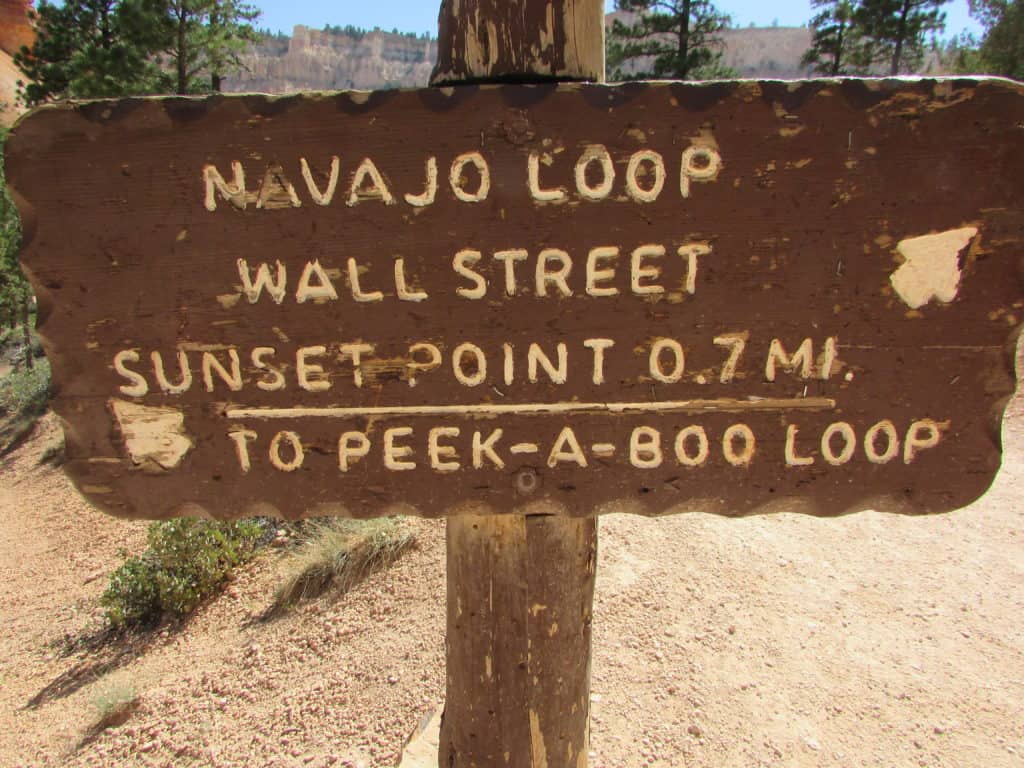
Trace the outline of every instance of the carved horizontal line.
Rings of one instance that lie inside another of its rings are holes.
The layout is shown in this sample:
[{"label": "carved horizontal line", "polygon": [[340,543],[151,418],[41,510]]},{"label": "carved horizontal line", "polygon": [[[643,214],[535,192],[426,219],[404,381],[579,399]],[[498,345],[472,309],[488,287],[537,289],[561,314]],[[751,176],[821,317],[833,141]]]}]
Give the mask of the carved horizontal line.
[{"label": "carved horizontal line", "polygon": [[976,351],[981,352],[1004,349],[1003,345],[994,344],[984,345],[952,345],[944,344],[934,345],[885,345],[863,344],[840,344],[836,345],[839,349],[884,350],[903,349],[909,346],[919,349],[928,350],[955,351]]},{"label": "carved horizontal line", "polygon": [[827,398],[796,398],[784,399],[772,398],[748,399],[718,398],[647,402],[569,402],[555,403],[423,405],[417,406],[319,407],[255,408],[229,408],[226,412],[227,418],[238,419],[250,418],[277,419],[311,417],[342,418],[364,416],[406,415],[410,416],[487,414],[544,415],[584,412],[618,414],[662,412],[731,412],[805,410],[830,410],[836,407],[835,399]]},{"label": "carved horizontal line", "polygon": [[524,454],[537,453],[539,450],[539,446],[534,443],[519,443],[509,447],[510,453],[517,454]]}]

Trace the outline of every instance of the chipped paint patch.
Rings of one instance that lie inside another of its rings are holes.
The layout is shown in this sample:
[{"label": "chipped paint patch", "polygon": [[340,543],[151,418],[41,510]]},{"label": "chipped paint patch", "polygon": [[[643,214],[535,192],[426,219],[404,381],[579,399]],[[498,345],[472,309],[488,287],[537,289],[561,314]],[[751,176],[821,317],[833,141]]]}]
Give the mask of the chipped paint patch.
[{"label": "chipped paint patch", "polygon": [[531,709],[529,713],[532,754],[531,756],[532,760],[531,765],[534,768],[548,768],[548,763],[546,755],[546,749],[538,715],[536,711]]},{"label": "chipped paint patch", "polygon": [[164,470],[175,469],[195,444],[184,430],[184,415],[180,410],[172,408],[143,406],[117,399],[111,399],[110,405],[119,425],[129,457],[135,465],[154,463]]},{"label": "chipped paint patch", "polygon": [[926,305],[934,298],[943,303],[950,303],[956,296],[959,289],[961,274],[958,255],[979,232],[976,227],[966,227],[902,240],[897,245],[897,250],[906,261],[891,275],[890,281],[896,292],[908,307],[914,310]]},{"label": "chipped paint patch", "polygon": [[645,132],[638,128],[635,127],[628,129],[626,134],[641,144],[647,143],[647,136]]}]

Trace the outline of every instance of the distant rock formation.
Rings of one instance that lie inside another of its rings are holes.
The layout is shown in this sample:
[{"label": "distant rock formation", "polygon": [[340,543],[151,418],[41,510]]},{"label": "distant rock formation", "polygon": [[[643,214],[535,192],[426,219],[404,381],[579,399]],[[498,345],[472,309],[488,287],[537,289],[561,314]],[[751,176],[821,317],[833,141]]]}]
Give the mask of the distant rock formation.
[{"label": "distant rock formation", "polygon": [[[341,30],[323,31],[300,25],[294,28],[293,35],[270,38],[254,47],[242,60],[246,70],[225,80],[224,90],[286,93],[307,90],[361,89],[426,86],[436,57],[437,41],[380,31],[353,34]],[[811,31],[804,27],[730,29],[722,35],[726,46],[723,60],[743,78],[789,78],[807,76],[807,69],[800,66],[800,58],[810,44]],[[616,12],[607,17],[608,24],[624,15]]]},{"label": "distant rock formation", "polygon": [[32,7],[32,0],[0,0],[0,50],[12,56],[23,46],[30,46],[35,38],[34,32],[29,22],[28,13]]},{"label": "distant rock formation", "polygon": [[[721,37],[724,44],[723,63],[736,72],[738,77],[754,79],[787,79],[811,76],[810,69],[801,66],[800,61],[804,53],[811,46],[812,32],[808,27],[747,27],[729,29],[722,32]],[[617,11],[606,15],[606,27],[610,28],[613,22],[617,20],[627,25],[633,24],[637,13]],[[626,67],[626,72],[637,70]]]},{"label": "distant rock formation", "polygon": [[[379,31],[365,32],[348,29],[315,30],[299,24],[291,35],[268,38],[243,57],[244,71],[225,80],[224,90],[238,92],[288,93],[305,90],[372,89],[391,87],[421,87],[426,85],[436,57],[437,42],[420,37]],[[729,29],[722,33],[724,45],[723,62],[744,79],[788,79],[814,76],[812,72],[799,62],[811,43],[812,33],[808,27],[749,27]],[[933,52],[926,57],[923,73],[933,75],[945,73]],[[610,26],[615,18],[629,24],[631,14],[626,11],[606,15],[606,25]]]},{"label": "distant rock formation", "polygon": [[800,64],[803,54],[811,45],[812,31],[805,27],[765,27],[727,30],[721,34],[724,44],[723,63],[735,71],[739,77],[761,79],[810,77],[810,70]]},{"label": "distant rock formation", "polygon": [[[801,65],[802,56],[810,48],[812,41],[812,30],[807,27],[748,27],[727,29],[720,34],[724,45],[722,63],[736,72],[738,77],[749,79],[786,79],[805,78],[818,76],[808,67]],[[927,51],[919,74],[934,75],[949,74],[934,51]],[[616,18],[629,26],[636,14],[619,11],[606,15],[606,27],[610,27]],[[887,72],[885,65],[880,65],[876,74],[884,76]]]},{"label": "distant rock formation", "polygon": [[244,71],[225,80],[224,90],[276,93],[288,93],[303,90],[372,89],[426,85],[436,58],[437,41],[407,35],[373,31],[358,35],[341,32],[315,30],[298,24],[290,37],[271,38],[257,45],[252,52],[243,57]]}]

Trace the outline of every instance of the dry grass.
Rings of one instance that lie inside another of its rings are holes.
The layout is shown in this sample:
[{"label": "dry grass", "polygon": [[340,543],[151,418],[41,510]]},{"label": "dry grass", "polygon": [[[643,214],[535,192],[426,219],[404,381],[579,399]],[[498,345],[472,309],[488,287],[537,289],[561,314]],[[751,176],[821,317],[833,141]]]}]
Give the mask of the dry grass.
[{"label": "dry grass", "polygon": [[140,705],[139,697],[132,682],[119,676],[105,679],[101,684],[93,701],[96,712],[96,719],[86,736],[86,741],[92,740],[100,733],[108,728],[122,725],[130,718],[132,714]]},{"label": "dry grass", "polygon": [[282,565],[283,579],[265,616],[270,617],[303,600],[315,598],[331,588],[343,593],[350,589],[372,572],[389,566],[416,544],[416,534],[409,524],[398,518],[381,518],[372,520],[331,519],[307,523],[304,527],[298,545],[288,553]]}]

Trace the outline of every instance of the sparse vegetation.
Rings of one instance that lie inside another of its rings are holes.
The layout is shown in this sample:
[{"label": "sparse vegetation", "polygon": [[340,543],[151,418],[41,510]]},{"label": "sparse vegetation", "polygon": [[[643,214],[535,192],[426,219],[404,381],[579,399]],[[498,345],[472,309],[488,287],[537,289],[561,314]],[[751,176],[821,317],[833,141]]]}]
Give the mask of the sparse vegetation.
[{"label": "sparse vegetation", "polygon": [[50,365],[44,357],[31,367],[23,366],[15,370],[0,380],[0,416],[15,418],[22,416],[35,416],[44,413],[48,402],[50,379]]},{"label": "sparse vegetation", "polygon": [[[348,24],[343,26],[339,25],[332,25],[328,23],[324,25],[323,30],[325,32],[337,35],[343,35],[358,41],[371,32],[370,30]],[[394,27],[389,34],[405,37],[416,40],[431,40],[436,38],[428,31],[418,34],[414,32],[403,32]],[[373,32],[382,32],[381,27],[374,27]]]},{"label": "sparse vegetation", "polygon": [[[251,559],[257,547],[268,539],[276,528],[274,521],[260,519],[226,522],[182,518],[152,523],[147,532],[148,549],[139,556],[129,557],[113,574],[100,601],[110,625],[117,629],[149,626],[166,615],[180,617],[188,614],[221,588],[233,569]],[[322,594],[329,588],[346,591],[374,571],[389,566],[416,544],[416,534],[409,524],[395,517],[362,521],[332,518],[296,524],[295,543],[286,554],[283,562],[284,578],[273,599],[266,618],[299,602]]]},{"label": "sparse vegetation", "polygon": [[300,601],[322,595],[329,587],[345,592],[375,570],[388,567],[417,543],[415,533],[407,523],[398,518],[382,518],[365,521],[342,519],[329,519],[307,523],[302,527],[299,544],[287,555],[283,566],[284,578],[276,593],[268,614],[272,615]]},{"label": "sparse vegetation", "polygon": [[[28,283],[21,271],[17,258],[21,237],[20,218],[5,183],[2,153],[0,153],[0,352],[7,347],[20,343],[24,351],[24,364],[31,369],[34,362],[31,352],[33,346],[32,329],[34,325],[32,315],[32,294]],[[0,129],[0,151],[7,137],[7,129]]]},{"label": "sparse vegetation", "polygon": [[139,697],[132,682],[122,677],[107,678],[99,683],[99,689],[94,700],[94,704],[96,712],[96,720],[91,729],[92,733],[97,733],[108,728],[123,724],[139,706]]},{"label": "sparse vegetation", "polygon": [[153,623],[165,614],[183,616],[189,613],[224,584],[232,569],[251,558],[259,541],[264,537],[265,525],[259,520],[224,522],[190,518],[180,518],[151,524],[147,532],[148,548],[141,556],[131,557],[111,575],[109,585],[100,600],[108,620],[116,628]]},{"label": "sparse vegetation", "polygon": [[43,357],[31,367],[23,364],[0,379],[0,457],[9,453],[24,441],[33,431],[37,421],[45,412],[49,403],[50,373],[49,362]]},{"label": "sparse vegetation", "polygon": [[[0,378],[0,457],[18,446],[32,431],[38,417],[45,413],[49,398],[50,368],[45,359],[37,363],[36,357],[42,354],[34,334],[35,315],[31,288],[21,271],[17,257],[21,237],[20,218],[4,182],[3,159],[0,155],[0,354],[13,364],[14,370]],[[7,136],[6,130],[0,128],[0,151]]]},{"label": "sparse vegetation", "polygon": [[63,434],[60,434],[57,439],[45,447],[40,455],[38,462],[41,465],[51,465],[57,467],[63,465],[66,459],[66,448]]}]

